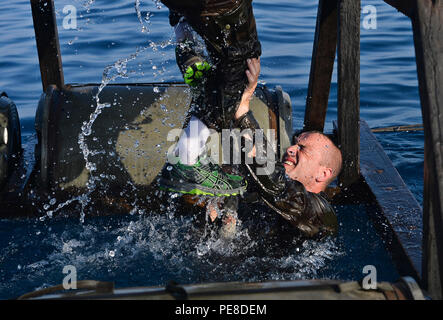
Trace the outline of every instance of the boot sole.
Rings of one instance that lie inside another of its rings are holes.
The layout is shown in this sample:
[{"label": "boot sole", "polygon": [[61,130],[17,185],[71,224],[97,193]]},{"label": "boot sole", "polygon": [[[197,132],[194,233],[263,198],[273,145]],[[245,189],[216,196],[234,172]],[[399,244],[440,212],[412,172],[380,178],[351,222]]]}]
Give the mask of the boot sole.
[{"label": "boot sole", "polygon": [[230,190],[229,191],[225,190],[218,190],[202,186],[198,186],[194,184],[184,183],[180,183],[180,189],[177,189],[177,185],[173,186],[168,183],[171,182],[163,179],[159,179],[159,185],[160,189],[185,194],[200,195],[204,195],[220,197],[236,196],[241,194],[246,191],[246,185],[243,187]]}]

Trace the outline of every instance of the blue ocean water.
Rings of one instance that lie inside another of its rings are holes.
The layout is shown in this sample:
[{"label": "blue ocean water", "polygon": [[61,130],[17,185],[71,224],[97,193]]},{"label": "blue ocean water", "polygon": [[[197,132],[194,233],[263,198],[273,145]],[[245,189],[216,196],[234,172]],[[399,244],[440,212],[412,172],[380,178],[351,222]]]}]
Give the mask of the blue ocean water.
[{"label": "blue ocean water", "polygon": [[[239,257],[248,254],[240,248],[254,248],[255,244],[248,241],[246,231],[232,244],[221,243],[214,239],[204,244],[194,238],[197,251],[186,245],[187,233],[195,230],[192,221],[186,218],[177,221],[162,217],[122,217],[89,219],[82,225],[77,220],[55,219],[43,222],[36,220],[0,220],[0,298],[9,298],[34,289],[61,283],[63,265],[75,265],[81,279],[115,280],[118,285],[158,285],[172,279],[184,283],[212,281],[316,278],[358,279],[365,264],[384,266],[379,275],[382,279],[395,280],[398,275],[365,213],[365,208],[357,206],[338,210],[342,231],[337,240],[327,240],[319,245],[308,242],[278,258],[266,258],[254,252],[240,261]],[[137,57],[128,63],[126,76],[116,78],[115,83],[182,81],[175,62],[173,32],[169,25],[167,9],[152,0],[139,1],[140,17],[136,16],[136,0],[55,0],[64,71],[66,83],[100,83],[106,67],[137,53]],[[410,20],[382,1],[364,0],[361,6],[374,5],[377,11],[377,29],[361,29],[361,117],[372,127],[422,123],[413,41]],[[259,36],[263,47],[261,80],[269,87],[280,85],[291,96],[294,112],[294,128],[302,127],[317,9],[317,1],[278,0],[274,1],[254,0],[254,8]],[[42,88],[29,0],[0,3],[0,89],[7,92],[17,105],[22,124],[24,148],[31,154],[35,139],[33,119]],[[423,166],[423,132],[379,133],[377,137],[418,201],[422,204]],[[334,72],[327,118],[326,130],[331,131],[337,108],[336,76]],[[63,7],[73,5],[77,10],[77,29],[63,29]],[[231,271],[234,264],[238,270],[235,274]],[[257,272],[257,265],[264,267]]]}]

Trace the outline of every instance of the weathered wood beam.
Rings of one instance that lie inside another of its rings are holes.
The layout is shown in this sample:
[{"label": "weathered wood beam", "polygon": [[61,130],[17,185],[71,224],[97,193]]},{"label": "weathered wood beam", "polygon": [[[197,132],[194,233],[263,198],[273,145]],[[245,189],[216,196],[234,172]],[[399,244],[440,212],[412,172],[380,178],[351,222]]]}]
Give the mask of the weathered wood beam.
[{"label": "weathered wood beam", "polygon": [[338,142],[343,155],[343,169],[339,177],[339,183],[345,187],[350,185],[358,180],[360,175],[359,168],[360,159],[359,152],[360,143],[359,132],[360,94],[360,17],[361,5],[360,0],[339,0],[338,35]]},{"label": "weathered wood beam", "polygon": [[412,276],[417,282],[421,282],[422,256],[421,242],[422,238],[422,209],[413,195],[404,182],[400,175],[365,121],[361,120],[360,124],[361,158],[360,156],[361,173],[365,181],[374,196],[380,210],[370,210],[370,217],[375,220],[374,224],[377,230],[391,254],[400,276]]},{"label": "weathered wood beam", "polygon": [[45,92],[49,85],[55,85],[59,88],[64,87],[64,79],[61,56],[56,20],[54,6],[54,0],[31,0],[31,4],[36,41],[39,59],[43,91]]},{"label": "weathered wood beam", "polygon": [[425,136],[424,185],[423,226],[424,233],[423,240],[423,285],[433,299],[443,299],[443,213],[442,209],[443,197],[443,0],[420,0],[415,2],[414,14],[411,18],[413,29],[420,97]]},{"label": "weathered wood beam", "polygon": [[337,44],[337,12],[338,0],[319,0],[316,28],[314,41],[308,90],[306,104],[306,108],[304,122],[304,130],[308,131],[312,130],[323,131],[326,115],[330,89],[331,80],[332,76]]},{"label": "weathered wood beam", "polygon": [[412,17],[413,15],[414,5],[414,1],[416,0],[384,0],[385,2],[395,8],[402,13],[409,17]]}]

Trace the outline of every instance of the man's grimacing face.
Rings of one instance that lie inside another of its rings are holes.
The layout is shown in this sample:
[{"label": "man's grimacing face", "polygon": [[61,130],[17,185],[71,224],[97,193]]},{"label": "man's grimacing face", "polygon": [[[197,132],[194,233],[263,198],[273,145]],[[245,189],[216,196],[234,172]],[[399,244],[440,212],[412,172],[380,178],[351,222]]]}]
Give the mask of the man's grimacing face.
[{"label": "man's grimacing face", "polygon": [[322,148],[325,148],[324,137],[317,133],[313,133],[305,132],[300,135],[297,140],[295,145],[290,146],[287,150],[283,162],[284,168],[289,178],[299,181],[306,187],[313,185],[322,167],[320,163],[322,159]]}]

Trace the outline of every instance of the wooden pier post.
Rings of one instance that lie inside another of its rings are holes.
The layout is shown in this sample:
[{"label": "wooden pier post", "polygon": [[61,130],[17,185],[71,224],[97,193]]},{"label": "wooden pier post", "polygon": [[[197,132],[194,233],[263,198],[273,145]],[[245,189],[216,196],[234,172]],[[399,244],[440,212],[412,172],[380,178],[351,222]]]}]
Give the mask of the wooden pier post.
[{"label": "wooden pier post", "polygon": [[413,14],[414,7],[413,3],[417,0],[384,0],[385,2],[395,8],[402,13],[411,18]]},{"label": "wooden pier post", "polygon": [[61,56],[55,13],[54,6],[54,0],[31,0],[31,4],[36,41],[39,59],[43,91],[45,92],[49,85],[55,85],[59,88],[64,87],[64,79]]},{"label": "wooden pier post", "polygon": [[411,18],[413,28],[420,96],[425,136],[424,188],[423,223],[423,285],[433,299],[443,299],[443,213],[442,209],[443,197],[443,34],[442,30],[443,20],[443,0],[421,0],[414,3],[414,9]]},{"label": "wooden pier post", "polygon": [[311,63],[310,76],[306,104],[306,108],[304,122],[304,130],[308,131],[315,130],[322,132],[324,128],[330,90],[330,87],[336,53],[337,41],[337,12],[338,0],[319,0],[316,28]]},{"label": "wooden pier post", "polygon": [[359,126],[360,96],[360,17],[361,5],[360,0],[339,0],[338,27],[338,142],[343,155],[343,170],[339,177],[339,183],[345,187],[350,185],[358,180],[360,176],[360,149]]}]

